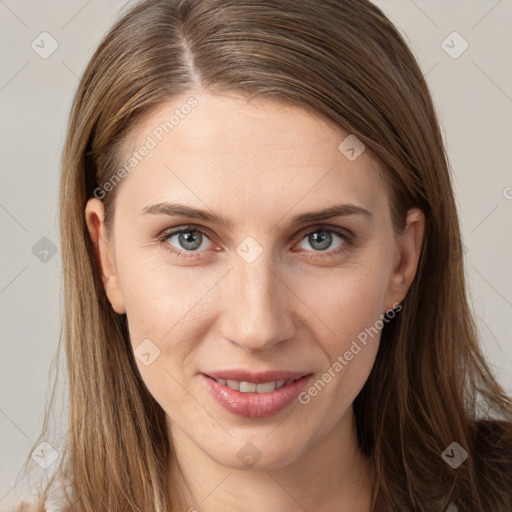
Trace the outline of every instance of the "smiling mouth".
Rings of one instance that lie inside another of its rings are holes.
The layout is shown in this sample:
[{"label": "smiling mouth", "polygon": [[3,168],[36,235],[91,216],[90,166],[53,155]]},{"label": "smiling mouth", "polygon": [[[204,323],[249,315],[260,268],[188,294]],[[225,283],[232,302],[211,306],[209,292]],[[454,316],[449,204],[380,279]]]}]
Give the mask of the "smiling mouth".
[{"label": "smiling mouth", "polygon": [[[217,372],[215,377],[210,375],[202,374],[202,378],[207,390],[214,400],[226,410],[232,414],[248,418],[262,418],[271,416],[290,406],[304,389],[314,373],[303,374],[296,372],[271,372],[255,374],[248,372],[233,371],[229,372]],[[244,380],[227,379],[228,376],[248,379]],[[274,377],[288,377],[288,379],[282,379],[271,380]]]},{"label": "smiling mouth", "polygon": [[256,393],[263,394],[272,392],[288,385],[300,379],[301,377],[294,379],[270,381],[261,383],[257,383],[245,381],[240,381],[220,378],[216,379],[210,377],[218,383],[231,389],[237,391],[244,393]]}]

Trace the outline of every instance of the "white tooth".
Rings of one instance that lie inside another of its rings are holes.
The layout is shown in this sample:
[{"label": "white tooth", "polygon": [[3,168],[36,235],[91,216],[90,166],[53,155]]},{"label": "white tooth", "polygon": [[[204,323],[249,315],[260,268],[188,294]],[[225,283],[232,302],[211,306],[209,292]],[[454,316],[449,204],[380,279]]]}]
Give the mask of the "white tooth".
[{"label": "white tooth", "polygon": [[273,382],[261,383],[256,385],[256,392],[259,393],[267,393],[275,390],[277,386],[275,381],[271,381]]},{"label": "white tooth", "polygon": [[244,381],[240,381],[221,379],[216,379],[217,382],[230,388],[241,392],[250,393],[266,393],[271,392],[291,383],[295,381],[292,380],[286,380],[274,381],[263,383],[258,384]]},{"label": "white tooth", "polygon": [[239,381],[231,380],[227,380],[226,383],[226,385],[232,389],[236,390],[240,390],[240,383]]},{"label": "white tooth", "polygon": [[245,382],[241,381],[239,387],[239,391],[244,392],[256,392],[256,386],[258,386],[254,383],[249,382]]}]

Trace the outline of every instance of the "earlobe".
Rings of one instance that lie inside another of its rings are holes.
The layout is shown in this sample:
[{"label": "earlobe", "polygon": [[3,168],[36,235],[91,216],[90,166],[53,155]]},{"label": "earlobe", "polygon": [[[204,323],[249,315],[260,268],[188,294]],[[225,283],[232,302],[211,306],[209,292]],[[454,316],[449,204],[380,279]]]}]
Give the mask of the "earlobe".
[{"label": "earlobe", "polygon": [[420,258],[423,241],[425,225],[425,218],[424,213],[420,210],[415,208],[408,211],[405,228],[402,234],[398,236],[397,257],[390,281],[388,296],[386,303],[387,309],[391,309],[393,304],[400,303],[405,297],[415,277]]},{"label": "earlobe", "polygon": [[119,314],[125,314],[126,311],[122,294],[120,287],[114,259],[111,249],[109,240],[106,235],[106,230],[104,222],[104,207],[102,202],[96,198],[92,198],[88,200],[85,211],[85,215],[87,227],[94,246],[98,265],[100,269],[102,282],[107,296],[115,312]]}]

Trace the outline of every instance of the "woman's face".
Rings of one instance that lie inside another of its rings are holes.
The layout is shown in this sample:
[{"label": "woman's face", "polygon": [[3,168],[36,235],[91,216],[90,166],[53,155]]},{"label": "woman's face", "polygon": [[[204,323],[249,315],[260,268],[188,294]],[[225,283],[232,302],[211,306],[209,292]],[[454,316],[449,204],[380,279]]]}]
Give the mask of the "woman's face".
[{"label": "woman's face", "polygon": [[[411,209],[405,234],[393,232],[388,194],[374,158],[349,135],[326,124],[300,109],[267,99],[255,99],[250,103],[236,95],[216,96],[203,92],[173,100],[152,113],[127,143],[123,162],[131,162],[131,171],[102,195],[117,187],[113,230],[108,241],[104,232],[102,202],[91,198],[86,214],[91,235],[98,245],[105,288],[115,311],[126,316],[139,370],[148,389],[167,414],[172,435],[196,447],[224,466],[242,468],[255,460],[260,468],[281,468],[309,451],[339,426],[368,377],[378,350],[382,314],[404,298],[416,270],[422,234],[422,213]],[[316,217],[312,214],[333,208],[332,212]]]}]

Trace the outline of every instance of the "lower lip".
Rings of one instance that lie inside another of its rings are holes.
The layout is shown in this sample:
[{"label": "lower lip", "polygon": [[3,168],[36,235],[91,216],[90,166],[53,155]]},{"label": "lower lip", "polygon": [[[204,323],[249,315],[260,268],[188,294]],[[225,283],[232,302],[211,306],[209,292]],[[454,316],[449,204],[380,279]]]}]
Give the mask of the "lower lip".
[{"label": "lower lip", "polygon": [[283,387],[268,393],[246,393],[234,390],[226,386],[220,384],[212,378],[202,375],[210,393],[217,402],[228,411],[236,415],[251,418],[259,418],[271,416],[289,406],[304,389],[311,375],[305,376]]}]

